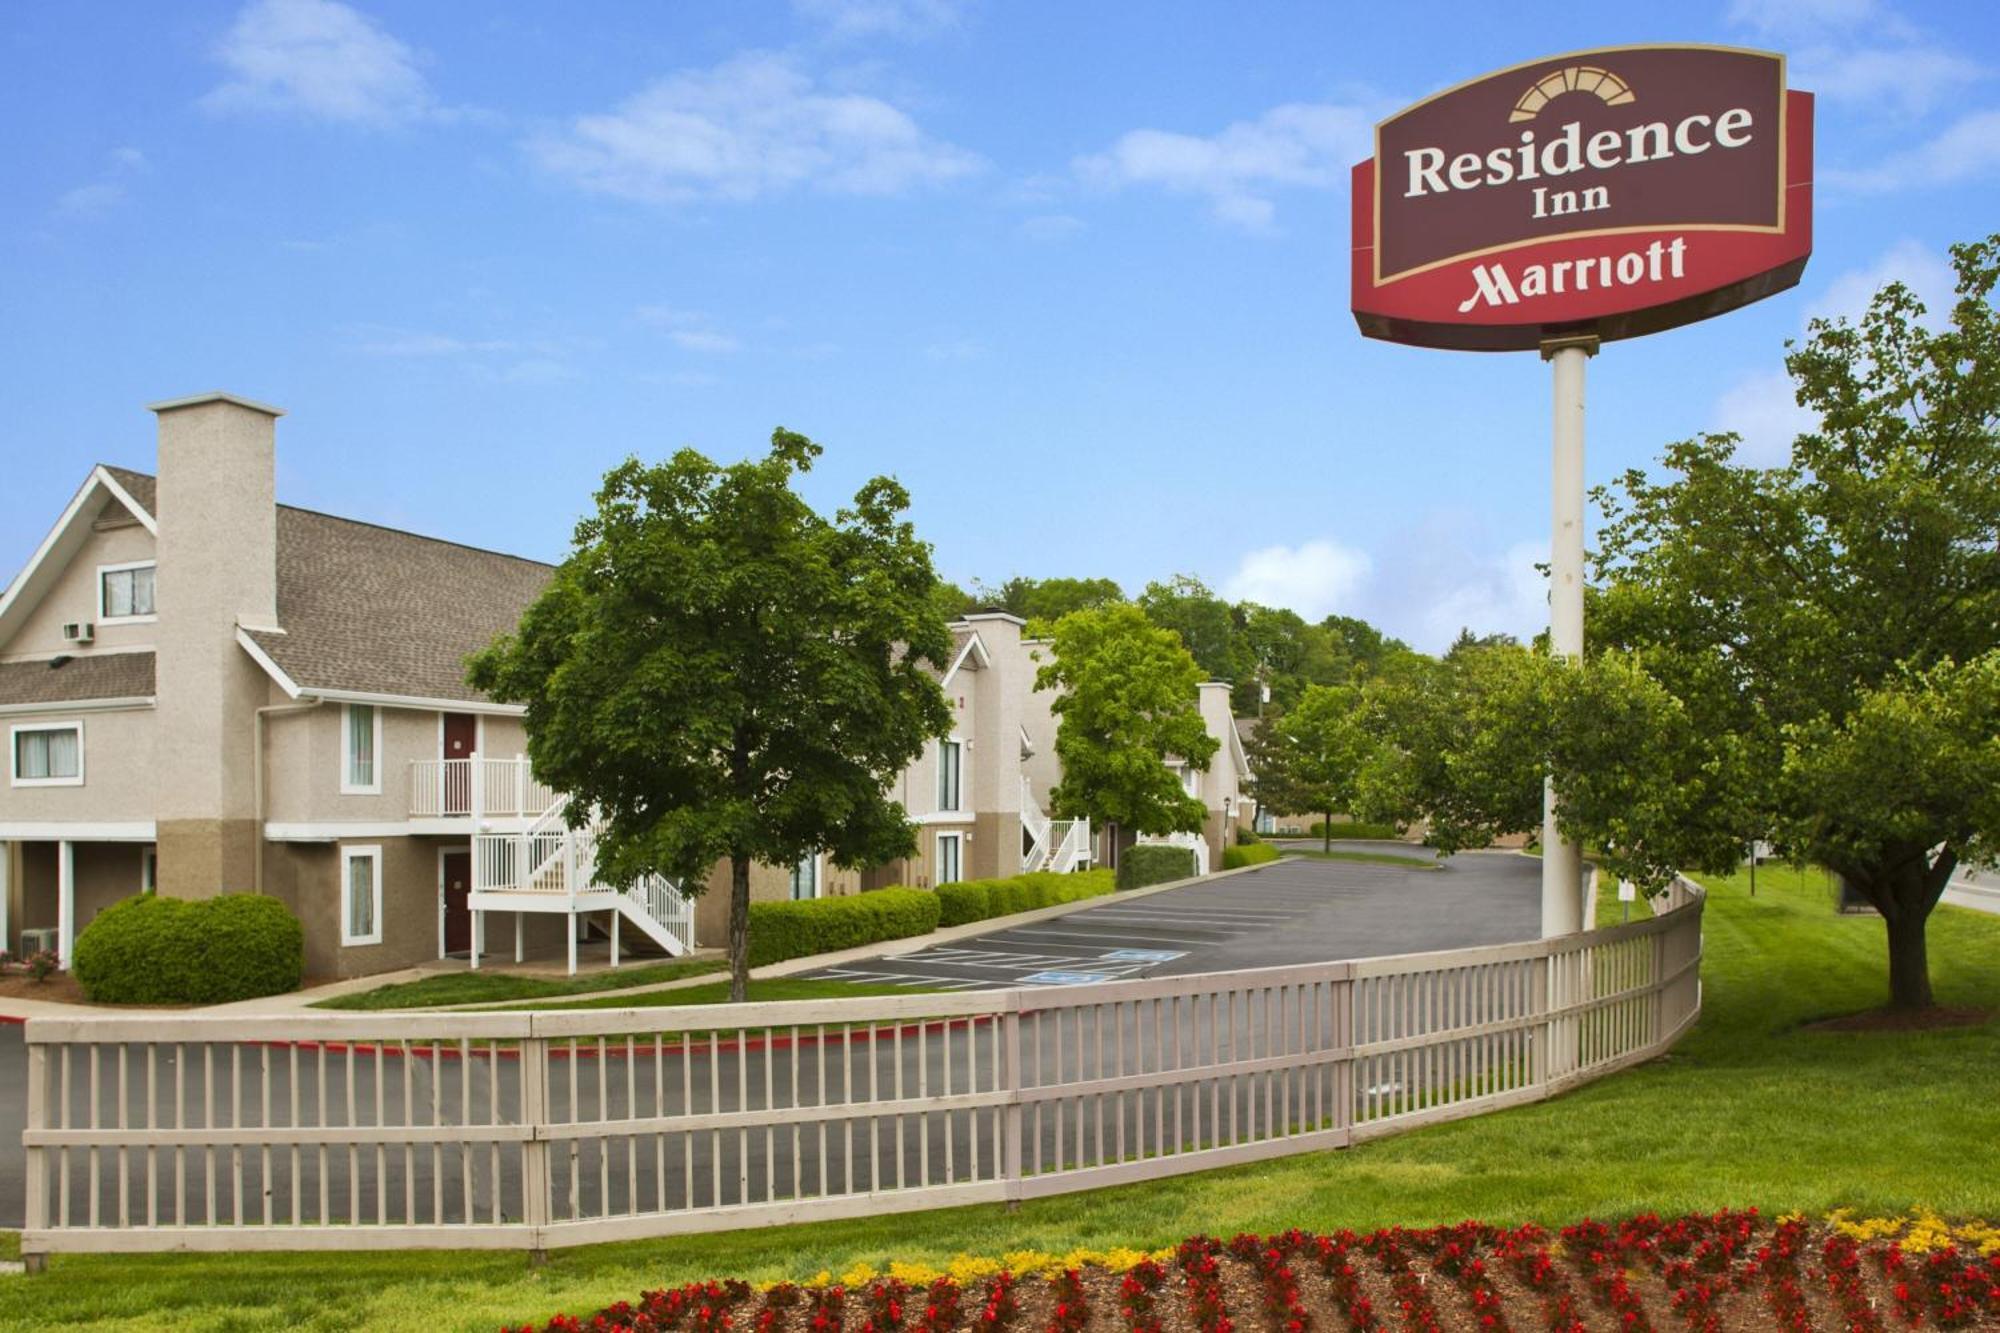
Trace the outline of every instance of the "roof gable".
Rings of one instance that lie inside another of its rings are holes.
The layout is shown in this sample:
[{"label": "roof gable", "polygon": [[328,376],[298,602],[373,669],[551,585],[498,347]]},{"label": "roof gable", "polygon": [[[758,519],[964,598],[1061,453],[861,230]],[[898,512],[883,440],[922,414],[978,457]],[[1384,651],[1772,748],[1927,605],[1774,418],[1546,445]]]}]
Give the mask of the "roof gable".
[{"label": "roof gable", "polygon": [[[152,478],[100,465],[94,467],[29,561],[0,596],[0,651],[65,571],[90,534],[93,522],[108,504],[117,504],[126,508],[150,532],[157,536],[157,524],[152,509]],[[142,502],[121,478],[143,478],[145,498]]]}]

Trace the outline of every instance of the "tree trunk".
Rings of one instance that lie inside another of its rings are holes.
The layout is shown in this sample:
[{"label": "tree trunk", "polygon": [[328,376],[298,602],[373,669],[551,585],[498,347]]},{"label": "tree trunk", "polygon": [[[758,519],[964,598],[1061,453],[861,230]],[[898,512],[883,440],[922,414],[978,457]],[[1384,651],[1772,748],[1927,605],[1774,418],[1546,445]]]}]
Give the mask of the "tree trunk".
[{"label": "tree trunk", "polygon": [[1889,954],[1890,1009],[1901,1011],[1929,1009],[1935,1002],[1928,971],[1927,921],[1959,862],[1956,849],[1946,844],[1933,861],[1924,848],[1907,848],[1886,863],[1861,873],[1843,870],[1843,876],[1861,890],[1884,918]]},{"label": "tree trunk", "polygon": [[1934,1003],[1927,963],[1927,913],[1900,911],[1893,915],[1884,915],[1888,940],[1891,1008],[1897,1010],[1920,1010],[1930,1008]]},{"label": "tree trunk", "polygon": [[747,930],[750,895],[750,874],[751,858],[747,855],[731,855],[730,909],[728,935],[728,948],[730,975],[730,1002],[743,1003],[747,997],[748,970],[748,951]]},{"label": "tree trunk", "polygon": [[1332,838],[1331,832],[1333,816],[1332,811],[1326,811],[1323,816],[1323,851],[1330,855]]}]

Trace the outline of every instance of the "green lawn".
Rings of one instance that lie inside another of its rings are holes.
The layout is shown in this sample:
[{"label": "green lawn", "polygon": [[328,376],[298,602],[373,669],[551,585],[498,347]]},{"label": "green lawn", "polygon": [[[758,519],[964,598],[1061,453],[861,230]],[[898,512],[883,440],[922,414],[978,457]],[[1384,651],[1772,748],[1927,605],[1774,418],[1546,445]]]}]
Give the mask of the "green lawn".
[{"label": "green lawn", "polygon": [[[1705,1018],[1671,1056],[1551,1102],[1409,1134],[1350,1150],[1028,1204],[1015,1214],[987,1207],[565,1251],[536,1273],[513,1254],[58,1258],[44,1278],[0,1281],[0,1327],[102,1324],[130,1328],[490,1328],[563,1310],[585,1313],[651,1286],[708,1275],[797,1276],[895,1256],[937,1262],[956,1253],[1166,1243],[1195,1232],[1441,1223],[1476,1216],[1496,1222],[1741,1206],[1820,1212],[1845,1204],[1880,1213],[1923,1202],[1953,1215],[2000,1216],[2000,1174],[1993,1171],[1992,1108],[2000,1102],[2000,1024],[1916,1035],[1801,1033],[1800,1021],[1875,1006],[1885,993],[1880,922],[1833,916],[1820,874],[1762,869],[1754,903],[1740,878],[1716,883],[1708,919]],[[1931,929],[1933,969],[1941,1003],[2000,1007],[2000,919],[1941,907]]]},{"label": "green lawn", "polygon": [[373,1011],[564,997],[659,983],[726,970],[726,960],[712,958],[674,960],[573,977],[528,976],[495,972],[452,972],[319,1001],[314,1007],[326,1009]]}]

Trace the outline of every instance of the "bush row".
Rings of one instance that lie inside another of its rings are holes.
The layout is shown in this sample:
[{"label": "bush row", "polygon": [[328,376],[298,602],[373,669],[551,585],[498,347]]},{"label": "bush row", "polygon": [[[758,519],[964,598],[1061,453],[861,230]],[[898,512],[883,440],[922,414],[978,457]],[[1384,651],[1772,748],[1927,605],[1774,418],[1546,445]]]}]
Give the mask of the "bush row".
[{"label": "bush row", "polygon": [[1280,858],[1280,850],[1271,844],[1257,843],[1225,848],[1221,867],[1226,870],[1240,868],[1274,861]]},{"label": "bush row", "polygon": [[812,900],[753,902],[749,908],[749,964],[754,967],[796,958],[925,934],[939,927],[940,903],[937,895],[925,890],[890,888],[853,895]]},{"label": "bush row", "polygon": [[75,941],[72,971],[90,1001],[109,1004],[216,1004],[297,990],[303,977],[303,933],[300,924],[280,900],[265,895],[229,894],[192,900],[143,894],[116,903],[100,912]]},{"label": "bush row", "polygon": [[[1404,830],[1394,825],[1362,822],[1335,822],[1331,825],[1331,838],[1335,840],[1349,839],[1388,840],[1401,839]],[[1324,838],[1328,836],[1326,821],[1315,821],[1306,829],[1305,836]]]},{"label": "bush row", "polygon": [[1114,875],[1106,869],[1075,873],[1035,872],[1011,878],[941,884],[936,891],[943,926],[954,926],[1108,894],[1115,888]]},{"label": "bush row", "polygon": [[1136,844],[1123,850],[1117,871],[1116,888],[1125,891],[1190,877],[1195,874],[1195,858],[1192,848],[1155,844]]}]

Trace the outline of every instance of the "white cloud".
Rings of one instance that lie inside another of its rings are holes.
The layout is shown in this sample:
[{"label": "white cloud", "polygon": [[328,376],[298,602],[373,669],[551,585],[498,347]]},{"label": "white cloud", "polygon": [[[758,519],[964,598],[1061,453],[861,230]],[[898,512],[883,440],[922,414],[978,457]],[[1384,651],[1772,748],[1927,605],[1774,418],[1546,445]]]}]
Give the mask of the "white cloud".
[{"label": "white cloud", "polygon": [[867,94],[823,92],[785,56],[751,52],[708,70],[683,71],[659,80],[612,111],[575,117],[564,130],[530,139],[525,149],[543,169],[587,191],[668,205],[703,199],[747,200],[800,187],[847,194],[887,195],[972,174],[983,165],[974,154],[926,136],[910,115]]},{"label": "white cloud", "polygon": [[1823,98],[1903,117],[1919,116],[1956,98],[1964,87],[1987,76],[1984,65],[1936,39],[1879,0],[1736,0],[1729,13],[1730,22],[1790,49],[1790,82]]},{"label": "white cloud", "polygon": [[515,345],[506,340],[469,340],[439,333],[388,328],[366,330],[357,348],[368,355],[409,359],[451,357],[509,351]]},{"label": "white cloud", "polygon": [[434,98],[411,49],[368,17],[335,0],[257,0],[243,8],[215,51],[230,76],[200,100],[204,107],[217,112],[283,111],[332,122],[377,129],[407,123],[435,111]]},{"label": "white cloud", "polygon": [[932,361],[945,362],[967,362],[981,359],[986,353],[986,347],[981,343],[968,337],[932,343],[924,348],[924,355]]},{"label": "white cloud", "polygon": [[[1904,239],[1871,264],[1839,274],[1806,306],[1805,318],[1859,320],[1877,291],[1892,281],[1902,282],[1927,306],[1925,322],[1936,327],[1946,319],[1955,295],[1956,275],[1944,257],[1916,240]],[[1722,394],[1713,411],[1712,424],[1716,431],[1732,431],[1742,436],[1738,460],[1755,466],[1776,466],[1788,461],[1794,438],[1818,427],[1817,415],[1797,403],[1795,382],[1783,370],[1771,370],[1744,376]]]},{"label": "white cloud", "polygon": [[89,221],[104,217],[117,209],[128,197],[128,182],[147,170],[148,165],[142,151],[131,147],[120,147],[110,152],[105,166],[96,179],[65,192],[56,199],[53,210],[59,218],[74,221]]},{"label": "white cloud", "polygon": [[1497,549],[1468,515],[1432,511],[1396,535],[1375,555],[1379,573],[1368,579],[1355,600],[1353,612],[1425,652],[1442,652],[1465,628],[1476,634],[1508,633],[1525,642],[1546,628],[1548,620],[1547,584],[1536,566],[1549,558],[1547,540],[1519,540]]},{"label": "white cloud", "polygon": [[1795,36],[1834,31],[1846,31],[1883,17],[1884,10],[1877,0],[1733,0],[1728,17],[1733,24],[1752,28],[1768,36]]},{"label": "white cloud", "polygon": [[926,37],[954,26],[960,21],[964,7],[962,0],[793,0],[793,10],[803,18],[824,25],[832,35],[839,37],[861,37],[879,35],[912,38]]},{"label": "white cloud", "polygon": [[709,319],[705,312],[659,304],[650,304],[638,307],[634,313],[639,322],[659,327],[694,327],[706,324]]},{"label": "white cloud", "polygon": [[1276,545],[1243,554],[1235,571],[1223,582],[1223,592],[1228,598],[1290,609],[1315,622],[1336,611],[1347,611],[1373,568],[1368,554],[1327,539],[1314,539],[1292,547]]},{"label": "white cloud", "polygon": [[1926,142],[1886,158],[1871,168],[1822,170],[1818,178],[1827,184],[1857,192],[1874,193],[1952,184],[2000,170],[2000,110],[1986,110],[1968,114]]},{"label": "white cloud", "polygon": [[1928,322],[1936,326],[1947,316],[1956,294],[1956,273],[1943,255],[1915,240],[1906,238],[1893,246],[1871,265],[1841,273],[1829,284],[1822,294],[1807,305],[1806,317],[1859,319],[1878,290],[1892,281],[1903,282],[1926,304]]},{"label": "white cloud", "polygon": [[1268,230],[1276,216],[1273,195],[1285,189],[1333,189],[1344,183],[1353,163],[1371,154],[1374,107],[1294,102],[1277,107],[1252,121],[1239,121],[1208,137],[1147,128],[1126,133],[1104,152],[1076,159],[1073,170],[1086,182],[1106,188],[1149,186],[1205,199],[1217,220],[1250,231]]},{"label": "white cloud", "polygon": [[703,353],[727,353],[739,350],[741,342],[733,336],[707,329],[676,329],[669,334],[670,339],[678,346],[685,350]]}]

